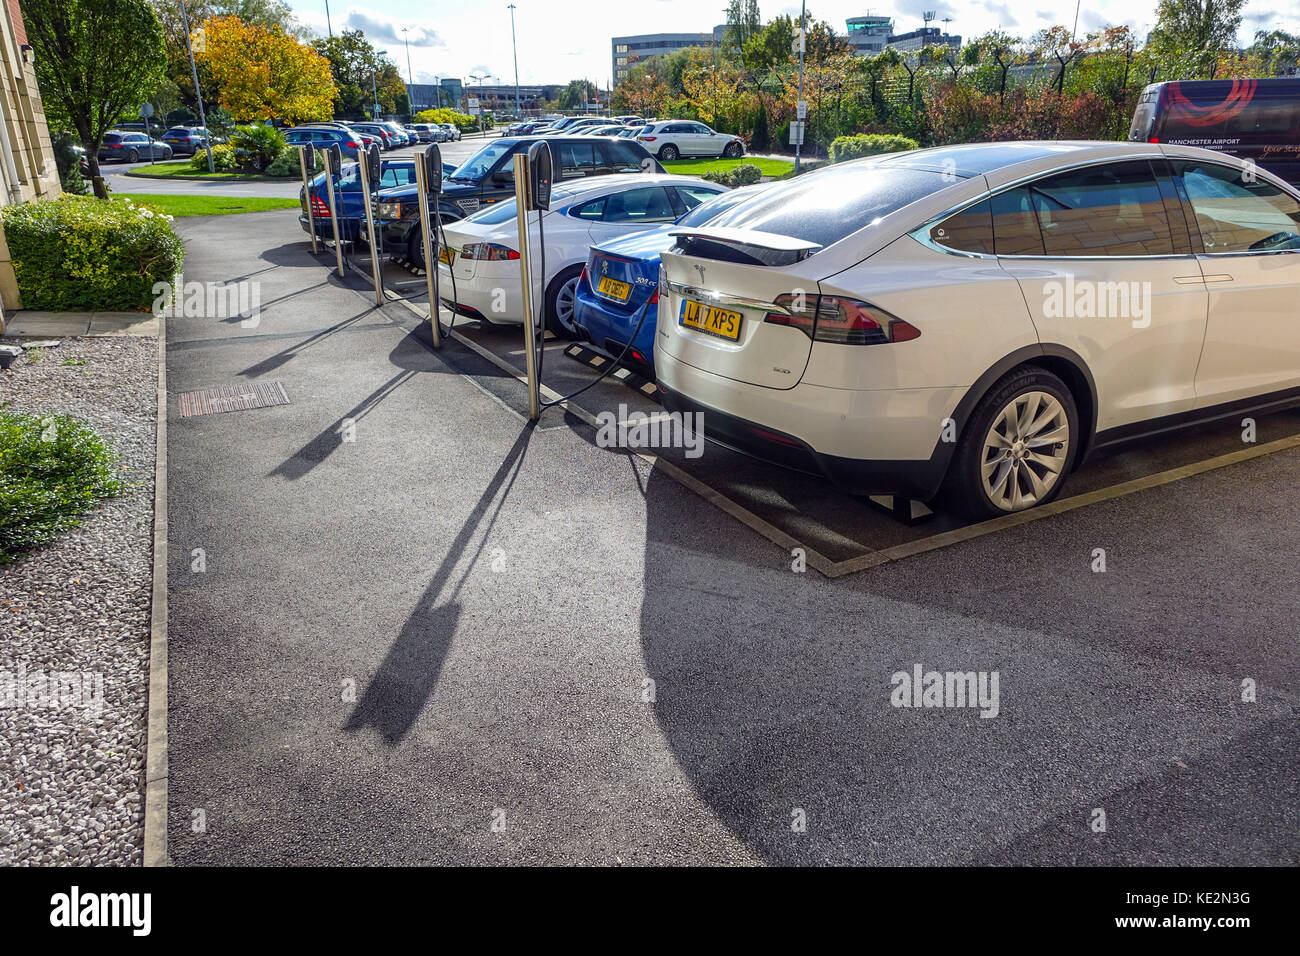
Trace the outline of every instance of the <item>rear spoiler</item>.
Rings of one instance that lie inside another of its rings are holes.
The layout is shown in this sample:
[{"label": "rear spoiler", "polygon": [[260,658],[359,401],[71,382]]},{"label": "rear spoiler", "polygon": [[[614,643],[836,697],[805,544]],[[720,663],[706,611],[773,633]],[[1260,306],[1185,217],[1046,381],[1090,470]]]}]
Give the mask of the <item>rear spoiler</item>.
[{"label": "rear spoiler", "polygon": [[823,247],[819,244],[780,234],[727,227],[704,227],[690,229],[670,230],[669,235],[678,239],[681,246],[722,247],[757,264],[768,265],[787,265],[807,258]]}]

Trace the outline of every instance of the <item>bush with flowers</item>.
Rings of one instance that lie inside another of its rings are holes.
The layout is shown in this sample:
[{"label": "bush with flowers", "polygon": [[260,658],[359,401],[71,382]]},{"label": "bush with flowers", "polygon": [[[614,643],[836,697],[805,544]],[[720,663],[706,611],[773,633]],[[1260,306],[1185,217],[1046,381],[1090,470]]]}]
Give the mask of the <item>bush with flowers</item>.
[{"label": "bush with flowers", "polygon": [[0,217],[14,267],[23,308],[54,311],[125,311],[149,309],[154,299],[152,291],[155,282],[170,283],[183,264],[184,248],[172,225],[172,218],[151,205],[121,198],[108,201],[87,197],[65,195],[57,199],[13,205],[0,210]]}]

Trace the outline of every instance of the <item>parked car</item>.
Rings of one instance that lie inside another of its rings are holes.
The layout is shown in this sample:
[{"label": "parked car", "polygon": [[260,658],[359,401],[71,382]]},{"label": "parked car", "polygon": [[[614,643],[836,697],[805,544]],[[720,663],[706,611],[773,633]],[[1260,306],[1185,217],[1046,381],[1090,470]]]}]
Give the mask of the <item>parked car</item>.
[{"label": "parked car", "polygon": [[[358,162],[343,164],[341,175],[335,176],[335,201],[338,208],[340,238],[351,241],[365,238],[364,218],[366,198],[362,195]],[[333,239],[333,234],[325,176],[323,172],[316,175],[311,181],[310,195],[302,189],[298,190],[301,210],[299,221],[304,231],[311,232],[313,216],[318,237]],[[402,185],[415,182],[414,159],[383,159],[381,163],[380,188]],[[444,174],[453,170],[454,166],[444,165]]]},{"label": "parked car", "polygon": [[973,517],[988,517],[1041,505],[1059,495],[1067,477],[1093,450],[1300,401],[1300,193],[1276,176],[1225,154],[1162,143],[1007,142],[940,147],[842,163],[771,186],[701,226],[675,229],[676,245],[664,254],[654,362],[663,401],[671,411],[703,411],[706,436],[763,458],[819,474],[856,493],[889,493],[942,502]]},{"label": "parked car", "polygon": [[416,141],[414,137],[398,123],[390,121],[384,121],[376,124],[388,130],[395,140],[398,148],[412,144]]},{"label": "parked car", "polygon": [[673,230],[701,225],[750,196],[751,192],[765,188],[765,184],[718,192],[691,184],[677,184],[672,188],[686,212],[673,223],[593,245],[577,289],[573,323],[579,336],[614,359],[630,345],[623,364],[636,364],[653,374],[653,352],[657,315],[660,254],[674,245]]},{"label": "parked car", "polygon": [[446,123],[439,124],[447,133],[447,137],[448,141],[458,141],[463,137],[460,131],[454,124]]},{"label": "parked car", "polygon": [[1146,86],[1140,97],[1129,133],[1129,141],[1154,142],[1204,147],[1253,162],[1295,185],[1300,185],[1300,77],[1266,79],[1173,81]]},{"label": "parked car", "polygon": [[735,135],[718,133],[704,124],[693,121],[670,120],[662,122],[649,123],[642,127],[637,139],[662,160],[670,161],[685,156],[698,157],[723,156],[729,158],[741,157],[745,151],[744,141]]},{"label": "parked car", "polygon": [[334,127],[323,127],[295,127],[284,132],[286,142],[290,145],[303,145],[311,142],[317,149],[325,149],[337,142],[344,158],[356,160],[359,149],[365,148],[362,141],[355,133]]},{"label": "parked car", "polygon": [[[458,220],[482,207],[514,198],[513,156],[539,140],[538,136],[493,139],[459,166],[455,175],[447,180],[437,200],[438,214],[444,223]],[[557,185],[567,180],[639,171],[664,173],[663,167],[634,142],[606,138],[581,137],[550,140],[555,168],[553,179]],[[423,265],[423,254],[418,215],[418,199],[413,185],[381,191],[377,201],[377,212],[382,224],[386,249],[406,250],[406,257],[415,264]]]},{"label": "parked car", "polygon": [[[546,275],[542,276],[539,256],[538,279],[544,291],[542,302],[547,329],[569,338],[578,336],[574,316],[575,295],[591,244],[673,222],[686,210],[687,202],[681,191],[689,190],[688,197],[718,194],[727,187],[694,178],[660,174],[627,174],[564,182],[553,187],[551,209],[543,213]],[[448,280],[442,287],[448,306],[459,314],[500,324],[521,324],[524,320],[520,283],[518,238],[513,198],[444,227],[446,242],[440,252],[439,268]],[[529,222],[534,238],[539,233],[534,219]]]},{"label": "parked car", "polygon": [[104,134],[97,156],[100,163],[115,161],[135,163],[144,160],[164,160],[172,158],[173,150],[165,143],[152,139],[144,133],[137,132],[110,130]]},{"label": "parked car", "polygon": [[384,125],[373,123],[354,123],[350,125],[352,129],[377,137],[383,150],[391,150],[399,147],[402,143],[395,134]]},{"label": "parked car", "polygon": [[175,126],[163,133],[161,140],[169,146],[176,155],[194,155],[197,151],[205,148],[208,140],[207,130],[202,127]]}]

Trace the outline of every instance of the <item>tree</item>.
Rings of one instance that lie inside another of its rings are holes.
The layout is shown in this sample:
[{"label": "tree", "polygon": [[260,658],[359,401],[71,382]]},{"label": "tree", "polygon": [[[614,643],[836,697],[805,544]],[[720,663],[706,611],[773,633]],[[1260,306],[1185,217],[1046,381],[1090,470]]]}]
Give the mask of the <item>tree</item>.
[{"label": "tree", "polygon": [[594,84],[586,80],[576,79],[570,81],[557,97],[558,108],[562,110],[583,110],[587,103],[595,103],[598,98],[598,91]]},{"label": "tree", "polygon": [[723,38],[725,52],[729,55],[734,51],[743,53],[745,45],[763,29],[757,0],[729,0],[726,10],[726,27]]},{"label": "tree", "polygon": [[329,61],[330,71],[335,83],[334,112],[337,116],[357,117],[372,109],[371,104],[376,93],[381,107],[384,111],[406,113],[408,109],[401,109],[406,90],[397,66],[390,58],[381,56],[360,30],[346,30],[332,37],[315,39],[312,44],[313,49]]},{"label": "tree", "polygon": [[1300,58],[1300,35],[1295,35],[1279,30],[1259,31],[1255,34],[1254,42],[1247,52],[1260,58],[1266,65],[1267,72],[1273,75],[1279,75],[1288,70],[1295,69]]},{"label": "tree", "polygon": [[1072,32],[1068,27],[1059,25],[1040,30],[1032,37],[1031,42],[1035,53],[1043,59],[1055,60],[1058,69],[1053,84],[1059,93],[1063,93],[1067,68],[1081,53],[1082,45],[1074,40]]},{"label": "tree", "polygon": [[161,83],[165,67],[162,25],[144,0],[24,0],[22,7],[27,35],[35,55],[35,70],[45,106],[54,121],[69,124],[85,147],[92,177],[99,178],[98,153],[104,133],[125,115],[133,115],[138,107]]},{"label": "tree", "polygon": [[1241,9],[1246,0],[1159,0],[1156,11],[1157,23],[1150,35],[1148,48],[1158,61],[1168,63],[1176,78],[1201,75],[1212,78],[1219,57],[1236,46],[1236,35],[1242,19]]},{"label": "tree", "polygon": [[239,119],[272,119],[295,123],[330,118],[335,90],[328,60],[277,27],[267,28],[249,25],[232,16],[208,19],[203,25],[207,35],[206,48],[195,53],[211,70],[220,87],[218,102]]}]

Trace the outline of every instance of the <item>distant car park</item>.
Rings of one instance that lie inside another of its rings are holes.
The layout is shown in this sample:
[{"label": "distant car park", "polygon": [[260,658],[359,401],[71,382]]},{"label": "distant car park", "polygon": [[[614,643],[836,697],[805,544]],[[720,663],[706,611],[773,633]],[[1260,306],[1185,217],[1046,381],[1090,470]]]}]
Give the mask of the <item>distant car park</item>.
[{"label": "distant car park", "polygon": [[135,163],[144,160],[164,160],[172,158],[173,153],[172,148],[165,143],[152,139],[143,132],[112,130],[104,134],[98,153],[98,162],[118,161]]}]

